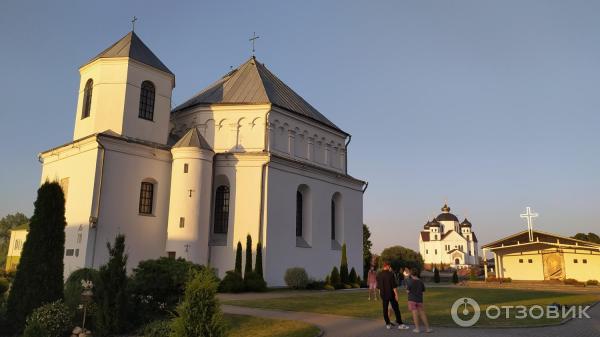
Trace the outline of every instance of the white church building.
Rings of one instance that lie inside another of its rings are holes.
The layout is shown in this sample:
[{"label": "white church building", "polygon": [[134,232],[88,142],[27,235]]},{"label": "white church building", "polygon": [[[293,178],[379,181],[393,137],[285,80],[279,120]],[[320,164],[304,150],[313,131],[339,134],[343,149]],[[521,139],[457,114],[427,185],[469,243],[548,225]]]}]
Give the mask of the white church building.
[{"label": "white church building", "polygon": [[80,87],[72,141],[41,153],[39,157],[42,167],[41,181],[59,181],[66,195],[66,219],[65,276],[81,267],[97,268],[108,261],[107,242],[112,242],[118,233],[125,234],[129,271],[143,260],[164,256],[185,258],[196,263],[216,268],[220,277],[234,268],[235,249],[239,240],[244,246],[247,234],[252,235],[254,254],[258,241],[263,246],[264,278],[270,286],[284,285],[283,276],[288,267],[304,267],[311,277],[323,279],[340,260],[342,244],[347,244],[349,266],[362,271],[363,193],[367,183],[348,175],[346,150],[351,136],[334,124],[285,84],[253,56],[244,63],[172,110],[171,97],[176,77],[141,40],[133,31],[80,67]]},{"label": "white church building", "polygon": [[432,220],[427,222],[419,235],[419,249],[424,261],[427,266],[437,265],[438,268],[442,264],[455,268],[461,268],[468,267],[472,265],[479,265],[478,241],[476,236],[472,229],[472,225],[466,217],[461,223],[454,214],[450,213],[451,209],[446,203],[442,208],[440,214]]}]

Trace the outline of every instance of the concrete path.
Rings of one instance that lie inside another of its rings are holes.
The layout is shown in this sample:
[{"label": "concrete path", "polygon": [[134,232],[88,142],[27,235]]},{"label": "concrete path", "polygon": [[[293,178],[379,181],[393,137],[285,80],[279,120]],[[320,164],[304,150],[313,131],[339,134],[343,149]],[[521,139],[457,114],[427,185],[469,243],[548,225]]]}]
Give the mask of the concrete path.
[{"label": "concrete path", "polygon": [[[398,336],[412,336],[417,335],[411,330],[387,330],[381,321],[354,318],[342,316],[300,312],[269,310],[223,305],[222,308],[225,313],[248,315],[261,317],[303,321],[320,327],[324,332],[324,337],[363,337]],[[434,328],[433,334],[424,334],[430,336],[483,337],[481,336],[524,337],[600,337],[600,305],[596,305],[587,312],[592,319],[574,319],[562,325],[546,327],[532,328]]]}]

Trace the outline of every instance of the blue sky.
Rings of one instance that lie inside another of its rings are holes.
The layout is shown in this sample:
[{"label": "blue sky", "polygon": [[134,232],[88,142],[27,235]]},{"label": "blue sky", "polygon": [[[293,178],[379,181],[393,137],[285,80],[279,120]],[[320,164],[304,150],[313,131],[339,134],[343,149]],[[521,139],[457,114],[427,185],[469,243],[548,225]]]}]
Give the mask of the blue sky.
[{"label": "blue sky", "polygon": [[540,213],[536,228],[565,235],[599,230],[597,209],[600,202],[600,93],[600,3],[592,1],[242,1],[176,1],[63,1],[59,2],[3,1],[0,5],[0,216],[18,210],[30,215],[41,170],[36,153],[71,140],[79,79],[77,68],[128,32],[132,15],[139,18],[135,31],[177,76],[174,105],[186,99],[251,56],[248,38],[257,31],[257,58],[330,119],[353,136],[349,149],[349,168],[351,175],[370,181],[364,202],[366,223],[371,227],[376,251],[396,243],[416,249],[418,232],[427,219],[437,214],[445,199],[461,219],[467,214],[481,244],[526,228],[519,215],[527,205]]}]

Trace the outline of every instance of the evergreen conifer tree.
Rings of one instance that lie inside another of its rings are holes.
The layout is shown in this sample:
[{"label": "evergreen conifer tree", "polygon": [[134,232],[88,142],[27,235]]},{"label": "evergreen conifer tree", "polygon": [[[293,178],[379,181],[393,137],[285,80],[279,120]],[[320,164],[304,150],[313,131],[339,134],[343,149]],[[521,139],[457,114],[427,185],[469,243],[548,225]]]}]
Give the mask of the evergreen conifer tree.
[{"label": "evergreen conifer tree", "polygon": [[57,182],[46,182],[38,189],[37,199],[34,204],[34,212],[29,225],[30,229],[26,240],[24,244],[16,274],[7,302],[7,313],[8,319],[15,331],[19,332],[23,329],[26,317],[35,309],[45,303],[50,303],[63,298],[63,277],[64,267],[63,260],[65,240],[65,201],[62,189]]},{"label": "evergreen conifer tree", "polygon": [[349,280],[348,264],[347,259],[346,244],[344,243],[342,247],[341,263],[340,268],[340,275],[341,283],[344,284],[348,284]]},{"label": "evergreen conifer tree", "polygon": [[458,271],[454,270],[452,276],[452,282],[455,284],[457,284],[459,281],[458,277],[457,272]]},{"label": "evergreen conifer tree", "polygon": [[256,253],[255,272],[258,275],[262,278],[264,278],[263,274],[262,259],[262,245],[260,242],[257,244]]},{"label": "evergreen conifer tree", "polygon": [[107,246],[109,253],[109,260],[107,264],[100,267],[99,274],[100,282],[96,289],[96,300],[98,304],[97,319],[97,334],[100,336],[108,336],[124,332],[127,327],[128,302],[127,293],[127,277],[126,272],[127,256],[125,253],[125,236],[121,234],[115,238],[114,246],[107,242]]},{"label": "evergreen conifer tree", "polygon": [[248,233],[247,237],[246,248],[246,256],[244,272],[244,278],[250,273],[252,272],[252,239],[250,235]]},{"label": "evergreen conifer tree", "polygon": [[436,267],[434,267],[434,282],[436,283],[440,283],[440,278],[439,269]]},{"label": "evergreen conifer tree", "polygon": [[235,267],[234,271],[240,275],[242,275],[242,246],[241,242],[238,241],[238,243],[236,249]]}]

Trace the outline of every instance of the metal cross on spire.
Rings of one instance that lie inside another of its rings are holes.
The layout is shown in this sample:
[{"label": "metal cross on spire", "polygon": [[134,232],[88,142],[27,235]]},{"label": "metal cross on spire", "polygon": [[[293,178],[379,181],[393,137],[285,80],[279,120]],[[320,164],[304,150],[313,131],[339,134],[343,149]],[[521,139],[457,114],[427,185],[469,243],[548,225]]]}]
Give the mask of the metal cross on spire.
[{"label": "metal cross on spire", "polygon": [[131,21],[132,25],[132,31],[135,31],[135,22],[139,19],[135,16],[134,15]]},{"label": "metal cross on spire", "polygon": [[252,37],[248,40],[252,42],[252,53],[253,57],[255,53],[255,43],[256,39],[260,38],[260,36],[257,36],[255,32],[254,32]]},{"label": "metal cross on spire", "polygon": [[536,213],[532,213],[531,208],[530,206],[526,207],[526,213],[520,215],[521,218],[526,218],[528,227],[529,237],[530,242],[534,240],[533,235],[533,218],[540,216]]}]

